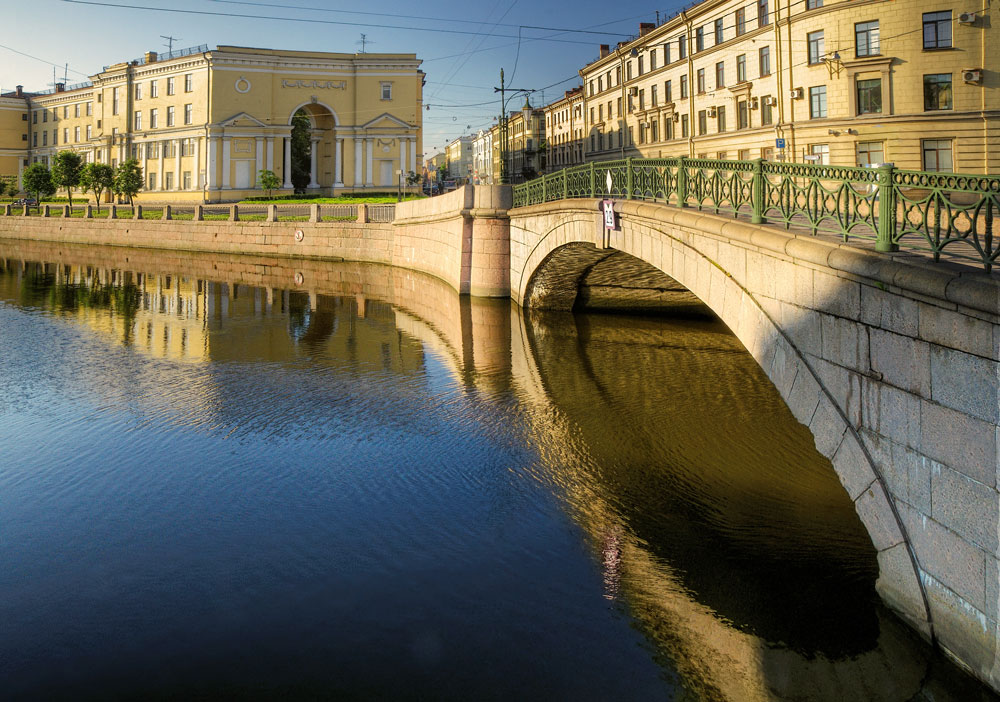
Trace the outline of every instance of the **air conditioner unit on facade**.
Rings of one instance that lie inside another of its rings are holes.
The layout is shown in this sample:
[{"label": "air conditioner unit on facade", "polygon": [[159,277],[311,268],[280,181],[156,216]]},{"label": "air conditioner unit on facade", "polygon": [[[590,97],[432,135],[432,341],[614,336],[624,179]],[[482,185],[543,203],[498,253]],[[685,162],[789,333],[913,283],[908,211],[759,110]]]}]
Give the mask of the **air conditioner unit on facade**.
[{"label": "air conditioner unit on facade", "polygon": [[764,97],[764,104],[771,106],[777,106],[777,98],[772,96]]},{"label": "air conditioner unit on facade", "polygon": [[636,87],[630,87],[629,90],[629,94],[633,96],[637,95],[638,93],[638,88]]},{"label": "air conditioner unit on facade", "polygon": [[790,99],[801,99],[803,95],[803,88],[795,88],[790,90],[789,95]]},{"label": "air conditioner unit on facade", "polygon": [[757,97],[751,97],[749,103],[750,109],[758,109],[759,105],[759,101]]},{"label": "air conditioner unit on facade", "polygon": [[710,107],[707,111],[708,117],[713,118],[715,118],[717,114],[717,109],[714,107]]},{"label": "air conditioner unit on facade", "polygon": [[959,22],[962,24],[974,24],[977,18],[977,14],[973,12],[964,12],[959,15]]},{"label": "air conditioner unit on facade", "polygon": [[963,81],[967,83],[976,84],[980,84],[982,81],[982,73],[981,69],[963,69],[962,73]]},{"label": "air conditioner unit on facade", "polygon": [[673,121],[675,122],[679,122],[681,117],[682,116],[678,113],[674,113],[673,116]]}]

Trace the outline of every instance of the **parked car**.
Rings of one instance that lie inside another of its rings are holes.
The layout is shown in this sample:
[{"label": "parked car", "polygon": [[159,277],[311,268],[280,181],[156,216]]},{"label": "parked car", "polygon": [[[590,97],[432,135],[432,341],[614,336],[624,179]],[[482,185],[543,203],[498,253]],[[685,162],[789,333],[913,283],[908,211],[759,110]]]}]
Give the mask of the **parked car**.
[{"label": "parked car", "polygon": [[35,198],[21,198],[13,202],[13,205],[18,206],[22,206],[37,207],[39,203]]}]

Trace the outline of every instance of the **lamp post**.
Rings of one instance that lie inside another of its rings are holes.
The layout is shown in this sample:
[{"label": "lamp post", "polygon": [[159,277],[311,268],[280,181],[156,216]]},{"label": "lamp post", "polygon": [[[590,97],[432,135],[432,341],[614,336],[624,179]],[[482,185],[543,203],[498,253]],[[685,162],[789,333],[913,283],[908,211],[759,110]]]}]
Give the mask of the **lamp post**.
[{"label": "lamp post", "polygon": [[397,169],[397,202],[401,202],[402,198],[402,185],[403,169]]},{"label": "lamp post", "polygon": [[[494,87],[494,92],[499,92],[501,97],[500,134],[500,178],[501,184],[509,184],[509,176],[507,172],[507,154],[508,132],[507,103],[516,96],[522,93],[529,93],[534,91],[527,89],[522,89],[506,88],[503,69],[501,67],[500,74],[500,88]],[[505,98],[505,94],[508,90],[512,92],[510,98]]]},{"label": "lamp post", "polygon": [[[625,66],[626,58],[626,54],[620,53],[621,69],[622,109],[622,114],[619,114],[620,124],[619,136],[621,159],[625,159],[625,135],[627,132],[627,120],[626,115],[628,111],[627,83]],[[633,47],[628,53],[628,58],[633,58],[638,56],[638,51]]]}]

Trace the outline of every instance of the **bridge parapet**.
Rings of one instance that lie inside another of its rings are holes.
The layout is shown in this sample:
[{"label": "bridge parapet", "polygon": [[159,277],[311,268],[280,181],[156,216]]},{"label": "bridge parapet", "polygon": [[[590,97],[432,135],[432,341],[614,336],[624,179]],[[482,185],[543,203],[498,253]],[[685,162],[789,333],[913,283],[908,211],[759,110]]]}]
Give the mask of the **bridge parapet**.
[{"label": "bridge parapet", "polygon": [[886,253],[904,248],[929,254],[936,262],[942,258],[977,262],[989,272],[1000,253],[1000,232],[995,221],[1000,214],[1000,176],[898,170],[890,164],[868,168],[761,161],[677,158],[627,159],[595,162],[558,171],[514,187],[513,204],[518,207],[578,197],[609,197],[657,202],[742,217],[753,223],[771,223],[816,234],[827,233]]}]

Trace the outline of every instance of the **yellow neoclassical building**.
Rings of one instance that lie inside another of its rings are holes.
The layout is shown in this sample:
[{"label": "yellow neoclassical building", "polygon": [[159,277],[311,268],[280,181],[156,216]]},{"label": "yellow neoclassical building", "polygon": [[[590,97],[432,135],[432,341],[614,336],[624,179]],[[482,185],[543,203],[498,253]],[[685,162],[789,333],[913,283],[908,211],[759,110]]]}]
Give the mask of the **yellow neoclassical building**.
[{"label": "yellow neoclassical building", "polygon": [[584,83],[584,152],[587,160],[640,156],[653,157],[763,158],[851,165],[891,162],[906,169],[987,173],[1000,172],[1000,103],[998,67],[988,47],[998,38],[985,0],[706,0],[657,25],[641,24],[638,38],[614,47],[602,46],[599,57],[579,71]]},{"label": "yellow neoclassical building", "polygon": [[257,184],[259,170],[271,170],[281,179],[283,194],[292,193],[292,120],[300,109],[308,116],[309,168],[304,189],[317,194],[396,189],[399,172],[415,171],[422,148],[421,107],[424,75],[414,54],[351,54],[219,46],[215,50],[203,46],[159,55],[150,51],[142,58],[106,67],[87,82],[40,93],[26,92],[21,88],[0,97],[0,176],[17,176],[29,162],[49,162],[60,149],[79,150],[87,160],[114,164],[135,157],[143,168],[145,187],[139,198],[146,201],[230,201],[260,194]]}]

